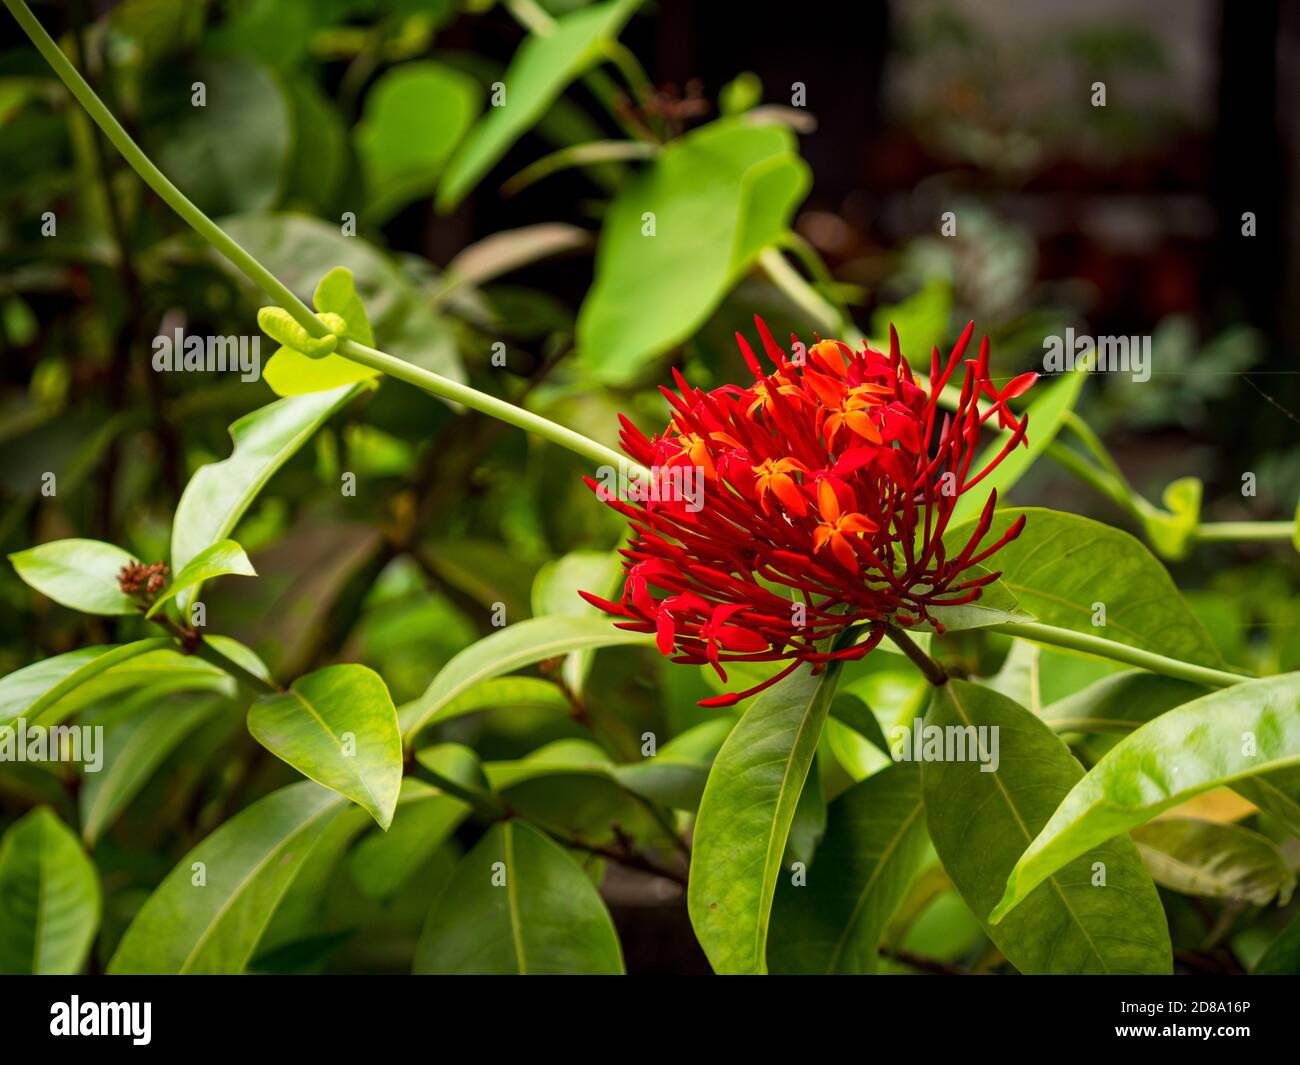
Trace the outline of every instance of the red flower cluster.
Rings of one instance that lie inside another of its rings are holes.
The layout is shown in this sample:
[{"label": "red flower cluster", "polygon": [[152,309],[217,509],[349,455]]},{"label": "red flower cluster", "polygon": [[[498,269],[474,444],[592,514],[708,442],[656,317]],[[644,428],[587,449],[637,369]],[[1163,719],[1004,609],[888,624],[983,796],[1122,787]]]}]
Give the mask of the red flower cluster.
[{"label": "red flower cluster", "polygon": [[[938,399],[962,361],[975,325],[968,325],[947,361],[934,349],[927,388],[916,382],[891,328],[889,354],[825,340],[790,359],[759,318],[755,320],[775,372],[766,374],[742,335],[736,337],[756,381],[746,389],[731,384],[708,392],[693,388],[674,370],[679,395],[662,388],[674,411],[665,434],[649,439],[623,417],[622,448],[650,471],[658,490],[638,492],[635,501],[613,498],[593,480],[586,482],[630,520],[634,535],[624,554],[625,587],[618,603],[584,592],[583,598],[620,619],[619,627],[656,634],[659,650],[680,663],[711,664],[725,681],[725,661],[789,661],[785,668],[756,688],[703,701],[703,705],[729,705],[776,682],[805,661],[820,669],[828,660],[861,658],[881,640],[887,624],[905,627],[927,621],[943,631],[931,609],[971,602],[999,574],[969,571],[1021,532],[1023,518],[994,543],[980,549],[992,521],[997,492],[992,492],[967,543],[953,555],[942,541],[958,498],[978,485],[1025,437],[1028,417],[1015,415],[1006,404],[1034,384],[1035,373],[1018,376],[998,392],[989,380],[987,337],[975,359],[965,359],[965,376],[952,411],[940,411]],[[982,470],[971,470],[982,425],[996,413],[998,428],[1010,430],[999,453]],[[705,491],[689,500],[672,491],[673,478],[697,470]],[[834,637],[865,624],[860,643],[834,648]]]}]

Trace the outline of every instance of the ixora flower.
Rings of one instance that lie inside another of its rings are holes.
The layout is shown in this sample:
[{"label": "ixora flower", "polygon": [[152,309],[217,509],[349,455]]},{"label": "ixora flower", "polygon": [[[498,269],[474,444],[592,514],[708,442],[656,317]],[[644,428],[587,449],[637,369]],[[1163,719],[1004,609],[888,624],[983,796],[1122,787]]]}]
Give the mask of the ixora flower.
[{"label": "ixora flower", "polygon": [[[958,499],[977,486],[1026,436],[1028,419],[1006,406],[1037,380],[1033,372],[1014,378],[999,391],[989,379],[987,337],[975,359],[963,359],[975,325],[969,324],[946,361],[934,349],[928,383],[915,380],[891,326],[889,354],[823,339],[791,359],[775,342],[761,318],[755,321],[774,372],[766,373],[743,336],[736,337],[755,380],[747,389],[731,384],[708,392],[692,387],[674,370],[677,392],[662,388],[674,411],[665,433],[650,439],[621,417],[623,450],[662,481],[684,466],[701,471],[705,486],[702,505],[691,507],[668,491],[638,493],[634,499],[618,499],[589,478],[586,483],[631,522],[632,536],[624,551],[625,585],[618,603],[583,591],[584,599],[617,618],[621,628],[656,634],[659,651],[680,663],[712,665],[725,682],[727,662],[786,662],[785,667],[754,689],[704,700],[701,705],[728,705],[772,685],[806,661],[819,671],[830,661],[860,658],[876,646],[889,626],[905,628],[927,623],[943,631],[937,608],[970,603],[1000,574],[977,567],[1021,532],[1023,519],[986,545],[997,496],[992,491],[967,541],[956,553],[942,541]],[[982,425],[996,415],[998,428],[1008,430],[1002,447],[982,469],[972,469]],[[948,410],[940,410],[939,397],[962,365],[965,374]]]}]

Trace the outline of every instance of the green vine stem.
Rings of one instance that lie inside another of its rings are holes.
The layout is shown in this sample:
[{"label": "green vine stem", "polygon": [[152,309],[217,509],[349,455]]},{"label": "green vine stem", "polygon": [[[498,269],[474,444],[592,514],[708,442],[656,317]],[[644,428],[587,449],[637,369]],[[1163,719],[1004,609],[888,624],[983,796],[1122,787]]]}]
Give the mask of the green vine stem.
[{"label": "green vine stem", "polygon": [[[214,222],[172,183],[137,145],[33,15],[24,0],[2,0],[31,40],[80,104],[141,179],[187,223],[265,293],[293,316],[312,336],[321,337],[328,331],[309,307],[260,262]],[[383,372],[438,397],[451,400],[532,433],[568,449],[599,465],[646,472],[621,454],[570,429],[510,403],[415,366],[383,352],[346,340],[337,350],[357,362]]]},{"label": "green vine stem", "polygon": [[1247,676],[1193,664],[1122,644],[1089,634],[1035,622],[1025,622],[989,626],[986,630],[1115,660],[1152,672],[1216,688],[1225,687],[1253,679]]},{"label": "green vine stem", "polygon": [[1297,530],[1297,523],[1288,521],[1240,521],[1203,523],[1199,526],[1196,533],[1197,539],[1205,542],[1290,540],[1295,537]]}]

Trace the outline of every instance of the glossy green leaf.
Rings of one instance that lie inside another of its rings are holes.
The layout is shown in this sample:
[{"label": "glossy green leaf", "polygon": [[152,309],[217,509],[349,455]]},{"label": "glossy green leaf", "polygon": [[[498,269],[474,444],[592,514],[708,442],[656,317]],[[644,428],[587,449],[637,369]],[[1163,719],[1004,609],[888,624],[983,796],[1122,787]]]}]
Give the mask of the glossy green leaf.
[{"label": "glossy green leaf", "polygon": [[695,333],[762,250],[780,237],[809,185],[808,168],[796,154],[794,135],[781,127],[756,127],[739,118],[709,124],[670,144],[623,188],[606,212],[596,259],[596,274],[577,321],[577,343],[584,360],[601,379],[620,384],[636,379],[650,360]]},{"label": "glossy green leaf", "polygon": [[1239,779],[1232,786],[1234,790],[1283,824],[1296,836],[1300,838],[1300,766],[1293,766],[1288,768]]},{"label": "glossy green leaf", "polygon": [[455,831],[470,812],[469,804],[409,776],[402,782],[402,797],[392,824],[386,832],[372,830],[348,856],[348,866],[352,876],[364,894],[373,899],[386,899],[397,893],[409,879]]},{"label": "glossy green leaf", "polygon": [[[978,600],[970,603],[950,606],[931,606],[927,611],[948,631],[954,632],[997,625],[1039,620],[1034,615],[1022,608],[1015,596],[1001,580],[994,580],[984,587]],[[978,565],[968,569],[969,579],[984,575],[989,572]],[[934,625],[927,621],[916,626],[917,631],[934,631]]]},{"label": "glossy green leaf", "polygon": [[433,192],[444,163],[469,128],[481,106],[482,90],[472,77],[444,64],[417,60],[388,69],[369,87],[361,120],[354,132],[354,142],[365,176],[368,198],[365,215],[370,226],[381,224],[404,205]]},{"label": "glossy green leaf", "polygon": [[36,662],[0,680],[0,726],[23,715],[34,721],[71,692],[112,668],[139,656],[171,647],[171,641],[163,636],[116,646],[92,646]]},{"label": "glossy green leaf", "polygon": [[20,578],[27,584],[55,602],[82,612],[107,616],[128,616],[138,613],[137,601],[120,590],[118,576],[120,569],[137,561],[129,553],[114,545],[94,540],[74,538],[54,541],[11,554],[9,558]]},{"label": "glossy green leaf", "polygon": [[986,920],[1001,892],[1004,876],[1083,771],[1065,746],[1040,720],[1001,694],[973,684],[954,680],[935,691],[924,728],[938,728],[946,748],[927,752],[921,767],[928,828],[936,850],[954,884],[1004,955],[1021,973],[1170,973],[1172,964],[1170,939],[1157,892],[1133,844],[1123,837],[1083,849],[1003,923],[989,927]]},{"label": "glossy green leaf", "polygon": [[75,974],[81,970],[100,922],[100,888],[97,872],[72,831],[47,807],[37,808],[10,826],[0,841],[0,975]]},{"label": "glossy green leaf", "polygon": [[1128,670],[1103,677],[1077,692],[1043,707],[1040,717],[1057,732],[1111,733],[1131,731],[1147,721],[1175,707],[1206,694],[1210,689],[1191,682],[1138,670]]},{"label": "glossy green leaf", "polygon": [[690,917],[698,939],[716,973],[765,973],[769,916],[789,832],[833,696],[838,671],[834,663],[815,678],[804,667],[754,700],[725,740],[710,771],[696,822],[688,892]]},{"label": "glossy green leaf", "polygon": [[415,973],[458,974],[542,974],[606,975],[623,973],[621,949],[611,919],[597,891],[579,865],[564,850],[524,822],[510,821],[495,824],[461,861],[431,909],[415,953]]},{"label": "glossy green leaf", "polygon": [[408,743],[433,720],[442,708],[481,682],[551,658],[584,648],[651,643],[652,636],[614,628],[605,617],[548,616],[529,619],[508,626],[478,641],[459,653],[439,672],[420,699],[403,707],[402,733]]},{"label": "glossy green leaf", "polygon": [[1134,829],[1131,835],[1156,883],[1180,893],[1208,898],[1242,901],[1258,906],[1285,906],[1294,891],[1296,877],[1278,847],[1266,837],[1239,825],[1186,818],[1161,818]]},{"label": "glossy green leaf", "polygon": [[[985,565],[1001,572],[1001,580],[1025,610],[1035,615],[1040,622],[1083,632],[1186,661],[1221,667],[1221,656],[1208,633],[1184,601],[1166,570],[1144,545],[1129,534],[1091,519],[1042,508],[998,510],[983,544],[993,543],[1022,514],[1027,522],[1019,537],[999,550]],[[945,544],[965,544],[973,528],[970,523],[945,534]]]},{"label": "glossy green leaf", "polygon": [[152,617],[168,602],[181,593],[219,576],[230,575],[257,576],[241,545],[227,538],[202,551],[188,562],[180,572],[176,573],[171,582],[149,609],[146,616]]},{"label": "glossy green leaf", "polygon": [[[336,412],[363,388],[358,385],[307,395],[280,399],[237,420],[229,429],[235,447],[227,459],[201,467],[186,485],[176,510],[172,531],[171,566],[178,572],[207,548],[227,538],[274,473]],[[179,600],[183,607],[197,594],[195,590]]]},{"label": "glossy green leaf", "polygon": [[806,884],[797,887],[789,876],[780,880],[772,913],[768,960],[771,972],[796,974],[871,973],[877,969],[879,943],[886,925],[927,856],[927,840],[919,772],[915,763],[896,763],[848,789],[829,805],[826,833],[808,870]]},{"label": "glossy green leaf", "polygon": [[310,778],[342,794],[367,810],[384,829],[390,824],[400,791],[403,759],[396,711],[383,680],[372,670],[362,665],[344,664],[323,668],[296,680],[286,693],[259,697],[248,710],[248,730],[260,744]]},{"label": "glossy green leaf", "polygon": [[141,908],[124,935],[107,969],[114,974],[240,973],[244,971],[276,909],[334,821],[348,806],[340,796],[307,780],[276,791],[243,810],[194,847],[165,878]]},{"label": "glossy green leaf", "polygon": [[[1008,493],[1054,440],[1065,418],[1074,408],[1087,373],[1081,368],[1050,382],[1039,381],[1031,392],[1033,399],[1025,410],[1029,420],[1026,441],[1011,451],[974,491],[962,495],[955,506],[950,527],[979,516],[991,490],[996,489],[1000,503],[1005,503]],[[998,455],[1005,443],[1008,433],[1003,433],[993,440],[974,460],[971,468],[973,473],[982,470]],[[990,560],[990,564],[1000,564],[1001,554]],[[1033,610],[1032,604],[1025,603],[1026,609]]]},{"label": "glossy green leaf", "polygon": [[480,121],[471,131],[442,175],[437,204],[441,212],[452,210],[518,139],[548,112],[567,85],[600,61],[602,43],[615,39],[641,0],[616,0],[594,5],[559,18],[548,35],[530,34],[519,48],[501,80],[505,95],[502,104],[490,107]]},{"label": "glossy green leaf", "polygon": [[1100,842],[1129,831],[1192,796],[1242,778],[1300,764],[1300,674],[1294,673],[1236,684],[1170,710],[1121,739],[1065,797],[1009,874],[1005,893],[994,914],[995,920],[1015,912],[1014,908],[1047,877]]},{"label": "glossy green leaf", "polygon": [[205,696],[192,700],[169,698],[167,688],[145,687],[130,696],[122,718],[104,727],[102,768],[97,772],[83,774],[78,800],[83,839],[92,846],[139,792],[162,763],[195,729],[208,720],[222,703],[221,697]]}]

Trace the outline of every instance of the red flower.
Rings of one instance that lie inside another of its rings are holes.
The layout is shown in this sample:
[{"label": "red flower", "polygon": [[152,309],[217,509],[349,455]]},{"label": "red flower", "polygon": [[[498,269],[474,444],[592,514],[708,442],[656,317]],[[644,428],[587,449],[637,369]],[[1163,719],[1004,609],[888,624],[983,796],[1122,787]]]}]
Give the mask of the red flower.
[{"label": "red flower", "polygon": [[[785,668],[752,690],[705,700],[702,705],[729,705],[780,680],[804,661],[820,670],[828,660],[861,658],[881,640],[887,623],[905,628],[926,621],[943,631],[931,608],[972,602],[998,574],[968,572],[1021,533],[1022,518],[994,543],[980,548],[992,521],[997,492],[991,492],[968,542],[952,555],[942,541],[956,503],[1026,438],[1027,420],[1006,405],[1033,385],[1036,374],[1022,374],[999,391],[988,379],[987,337],[976,358],[962,360],[975,325],[968,325],[946,362],[934,348],[928,382],[919,385],[901,355],[891,326],[889,354],[822,340],[794,362],[777,346],[761,319],[755,319],[774,372],[766,374],[742,335],[736,338],[756,381],[746,389],[732,384],[707,392],[693,388],[674,370],[678,393],[661,389],[674,410],[667,431],[651,440],[622,417],[622,447],[666,486],[686,472],[698,471],[701,493],[646,492],[640,501],[607,500],[630,520],[634,537],[624,551],[626,581],[618,603],[583,592],[584,598],[619,619],[619,627],[656,634],[659,650],[680,663],[711,664],[725,681],[727,661],[785,661]],[[971,471],[982,425],[996,413],[998,427],[1011,430],[1001,450],[985,468]],[[937,401],[960,364],[966,369],[951,410],[941,410]],[[835,638],[855,626],[866,626],[862,638],[848,647],[833,647]]]}]

